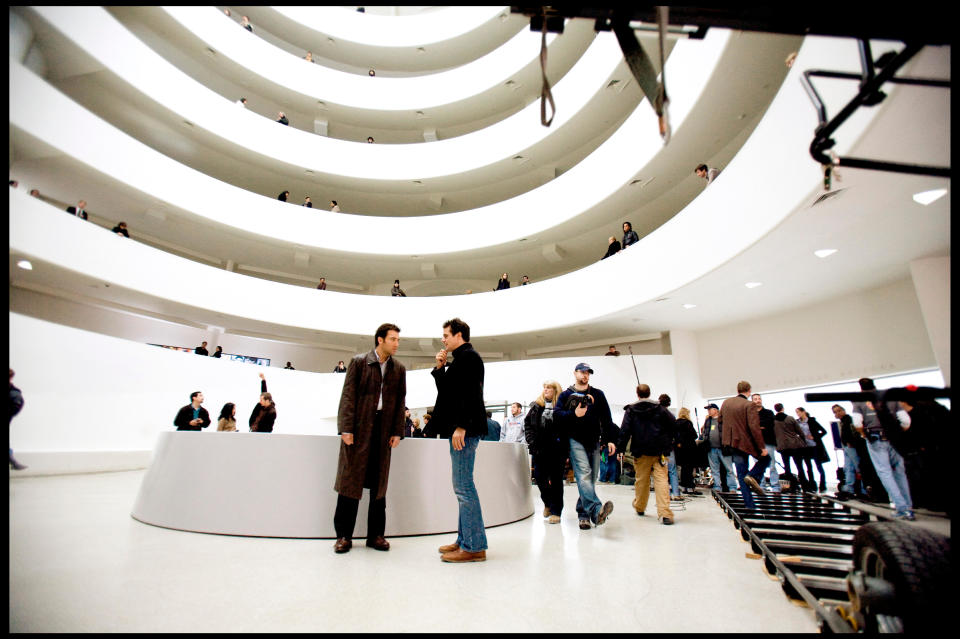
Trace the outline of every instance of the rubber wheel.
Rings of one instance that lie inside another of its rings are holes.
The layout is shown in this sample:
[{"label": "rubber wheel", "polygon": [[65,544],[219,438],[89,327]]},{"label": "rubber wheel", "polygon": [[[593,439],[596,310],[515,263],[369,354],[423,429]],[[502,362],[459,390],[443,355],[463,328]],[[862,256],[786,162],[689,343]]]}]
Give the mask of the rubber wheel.
[{"label": "rubber wheel", "polygon": [[[946,626],[951,608],[952,578],[951,570],[952,558],[949,538],[902,522],[872,522],[860,527],[855,534],[853,544],[854,569],[869,577],[881,578],[890,582],[895,589],[896,613],[901,619],[905,632],[932,632]],[[861,611],[867,621],[866,632],[876,631],[875,612],[868,610]]]}]

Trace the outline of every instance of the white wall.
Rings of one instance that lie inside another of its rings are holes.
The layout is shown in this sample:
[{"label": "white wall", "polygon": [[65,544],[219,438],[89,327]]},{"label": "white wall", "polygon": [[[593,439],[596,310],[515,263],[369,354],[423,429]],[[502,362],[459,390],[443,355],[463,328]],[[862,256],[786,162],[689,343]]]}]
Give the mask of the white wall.
[{"label": "white wall", "polygon": [[[214,423],[224,402],[236,402],[238,428],[245,431],[250,413],[259,396],[259,372],[265,373],[279,413],[274,433],[336,434],[335,418],[344,376],[269,368],[192,355],[52,323],[10,312],[10,365],[16,372],[14,383],[23,391],[26,404],[10,427],[11,444],[19,460],[31,466],[38,458],[31,454],[64,452],[143,451],[152,449],[158,433],[170,430],[177,410],[188,403],[191,391],[201,390]],[[582,357],[487,363],[484,395],[488,403],[521,401],[525,406],[539,394],[543,380],[555,379],[565,387],[573,382],[573,368]],[[635,401],[635,377],[629,358],[597,357],[585,360],[597,371],[592,381],[606,393],[618,425],[624,405]],[[669,355],[636,356],[635,361],[642,381],[650,384],[655,394],[666,392],[675,396],[673,360]],[[437,389],[427,369],[407,372],[407,405],[413,408],[433,405]]]},{"label": "white wall", "polygon": [[912,281],[907,278],[873,289],[865,290],[782,313],[697,332],[702,388],[705,397],[724,397],[734,394],[738,380],[748,380],[755,390],[791,388],[883,375],[901,371],[937,368]]},{"label": "white wall", "polygon": [[950,386],[951,374],[951,365],[950,348],[951,342],[950,283],[950,256],[915,260],[910,263],[911,276],[918,298],[928,335],[946,385]]}]

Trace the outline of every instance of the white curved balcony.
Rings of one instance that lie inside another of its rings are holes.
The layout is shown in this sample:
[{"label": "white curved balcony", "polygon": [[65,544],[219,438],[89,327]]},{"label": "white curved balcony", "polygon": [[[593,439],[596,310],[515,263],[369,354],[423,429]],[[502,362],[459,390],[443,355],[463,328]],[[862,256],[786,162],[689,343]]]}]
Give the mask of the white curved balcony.
[{"label": "white curved balcony", "polygon": [[[561,135],[551,142],[571,149],[584,144],[600,132],[586,124],[560,131],[565,123],[583,118],[594,123],[618,110],[622,118],[635,104],[637,91],[621,95],[620,101],[603,100],[590,112],[582,111],[604,86],[608,76],[618,70],[627,78],[618,46],[612,38],[596,38],[578,64],[554,88],[555,97],[563,107],[550,129],[535,124],[539,119],[537,103],[481,131],[428,144],[398,145],[367,145],[318,136],[290,127],[279,127],[273,122],[237,107],[179,71],[141,43],[105,12],[91,12],[85,23],[92,32],[81,34],[69,28],[68,16],[53,10],[43,13],[63,34],[121,78],[179,116],[215,135],[231,146],[240,138],[244,148],[301,172],[305,169],[334,178],[352,178],[371,182],[424,180],[460,174],[460,189],[483,187],[483,175],[470,176],[462,175],[523,153],[528,158],[534,146],[552,136]],[[91,47],[90,42],[111,42],[106,48]],[[375,190],[385,185],[369,184]]]},{"label": "white curved balcony", "polygon": [[509,14],[509,6],[464,6],[446,7],[409,16],[384,16],[371,13],[359,13],[342,7],[320,6],[273,6],[273,10],[322,34],[359,44],[382,47],[409,47],[424,46],[461,37],[496,19],[505,13]]},{"label": "white curved balcony", "polygon": [[414,74],[429,73],[462,65],[500,46],[522,29],[528,28],[529,20],[524,16],[511,13],[509,7],[435,7],[414,14],[394,17],[377,15],[369,12],[364,14],[338,7],[262,7],[244,7],[257,33],[266,30],[270,35],[304,51],[309,50],[325,60],[364,72],[370,68]]},{"label": "white curved balcony", "polygon": [[[313,291],[249,278],[200,265],[118,238],[19,193],[11,192],[11,251],[137,292],[149,299],[169,300],[201,316],[210,308],[223,314],[271,324],[353,335],[370,335],[385,316],[404,327],[404,337],[435,338],[438,325],[453,315],[467,319],[476,337],[513,334],[590,322],[637,306],[704,276],[759,241],[794,212],[809,205],[807,199],[821,179],[820,169],[807,153],[816,116],[798,80],[800,69],[830,65],[834,68],[857,68],[857,54],[855,42],[826,38],[807,38],[793,69],[758,127],[725,172],[703,193],[668,222],[623,253],[566,275],[506,291],[436,298],[388,298]],[[875,109],[860,112],[846,123],[841,153],[854,142],[879,112]],[[451,238],[468,230],[443,226]],[[580,291],[577,303],[569,303],[570,291]],[[502,313],[505,307],[526,309],[523,313]],[[827,93],[828,104],[837,104]]]},{"label": "white curved balcony", "polygon": [[[450,70],[423,76],[405,77],[361,76],[332,69],[297,58],[241,28],[213,7],[166,6],[161,9],[188,31],[211,47],[262,79],[293,90],[309,98],[352,108],[378,111],[421,110],[426,111],[454,103],[478,98],[482,94],[504,83],[527,66],[539,64],[540,34],[522,30],[502,46],[474,61]],[[553,34],[547,40],[549,45],[562,39]],[[502,90],[500,94],[509,99],[510,91]]]},{"label": "white curved balcony", "polygon": [[[56,149],[125,184],[152,199],[236,229],[295,245],[340,251],[353,246],[357,252],[386,255],[435,255],[500,245],[554,228],[596,206],[599,202],[628,183],[662,148],[653,110],[638,107],[613,136],[572,169],[538,189],[495,204],[462,212],[431,216],[399,218],[334,214],[314,209],[307,212],[214,180],[150,149],[81,108],[11,59],[11,89],[18,98],[11,103],[10,123]],[[671,89],[671,118],[675,129],[674,140],[682,138],[684,119],[698,100],[726,48],[730,32],[712,30],[703,41],[680,40],[667,62],[668,76],[685,78]],[[438,229],[459,230],[438,243]],[[357,237],[367,238],[363,244],[353,245]],[[283,135],[287,127],[273,126]],[[358,145],[362,151],[371,145]]]}]

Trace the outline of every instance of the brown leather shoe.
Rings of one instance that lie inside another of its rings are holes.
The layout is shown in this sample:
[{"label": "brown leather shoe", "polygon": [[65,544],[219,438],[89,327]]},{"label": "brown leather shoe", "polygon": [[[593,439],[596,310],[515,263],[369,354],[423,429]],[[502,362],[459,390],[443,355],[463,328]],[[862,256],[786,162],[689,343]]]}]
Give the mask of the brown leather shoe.
[{"label": "brown leather shoe", "polygon": [[390,549],[390,545],[388,541],[382,536],[378,536],[373,539],[367,539],[366,544],[367,547],[370,547],[380,551],[387,551]]},{"label": "brown leather shoe", "polygon": [[437,550],[442,554],[459,551],[460,549],[459,545],[456,543],[440,546]]},{"label": "brown leather shoe", "polygon": [[352,540],[348,538],[338,538],[334,546],[335,553],[346,553],[351,549],[352,545]]},{"label": "brown leather shoe", "polygon": [[456,551],[446,553],[441,556],[442,561],[451,563],[480,562],[486,560],[486,556],[485,549],[477,552],[470,552],[460,549]]}]

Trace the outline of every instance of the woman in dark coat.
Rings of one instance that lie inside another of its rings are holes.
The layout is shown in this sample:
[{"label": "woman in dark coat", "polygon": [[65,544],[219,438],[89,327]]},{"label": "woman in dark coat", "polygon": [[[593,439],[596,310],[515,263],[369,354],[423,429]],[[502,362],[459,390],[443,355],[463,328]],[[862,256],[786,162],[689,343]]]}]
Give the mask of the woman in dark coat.
[{"label": "woman in dark coat", "polygon": [[545,509],[544,516],[549,518],[549,523],[559,523],[563,505],[563,474],[570,444],[562,437],[553,420],[553,410],[557,399],[562,391],[560,384],[554,380],[543,383],[543,391],[537,399],[531,403],[524,421],[524,436],[533,460],[533,466],[535,477]]},{"label": "woman in dark coat", "polygon": [[[804,408],[800,407],[796,409],[802,421],[806,421],[808,425],[810,432],[816,442],[815,449],[809,453],[819,472],[819,491],[823,492],[827,490],[825,479],[825,472],[822,463],[829,462],[830,458],[823,442],[823,438],[827,433],[826,429],[817,421],[815,417],[809,415]],[[811,472],[811,482],[813,480]]]},{"label": "woman in dark coat", "polygon": [[501,290],[510,288],[510,284],[507,273],[503,273],[501,277],[498,282],[498,284],[495,290]]},{"label": "woman in dark coat", "polygon": [[695,493],[694,478],[694,471],[697,461],[696,431],[692,423],[689,419],[689,409],[681,407],[678,412],[678,418],[676,422],[677,434],[675,442],[675,452],[676,462],[680,467],[680,483],[683,494],[691,494]]}]

